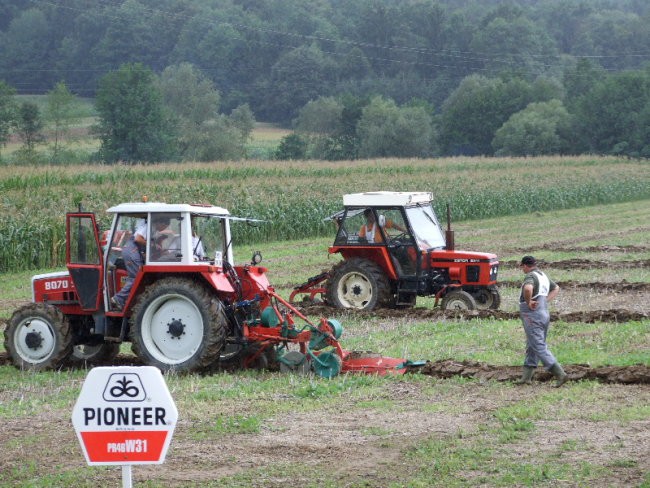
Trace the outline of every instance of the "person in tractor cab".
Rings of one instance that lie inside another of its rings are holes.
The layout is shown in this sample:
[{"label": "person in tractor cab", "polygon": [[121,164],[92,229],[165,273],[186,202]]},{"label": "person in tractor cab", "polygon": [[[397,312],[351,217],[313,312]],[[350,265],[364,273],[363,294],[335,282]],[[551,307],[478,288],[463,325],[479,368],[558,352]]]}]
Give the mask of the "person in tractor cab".
[{"label": "person in tractor cab", "polygon": [[[202,261],[205,257],[205,253],[202,242],[201,238],[193,230],[192,237],[192,242],[193,256],[195,261]],[[169,244],[168,249],[175,250],[177,253],[181,248],[181,240],[180,235],[176,235]]]},{"label": "person in tractor cab", "polygon": [[366,219],[366,224],[362,225],[359,232],[359,238],[365,239],[369,243],[383,243],[383,238],[381,230],[380,232],[380,227],[383,229],[393,228],[405,233],[405,229],[401,228],[401,226],[397,225],[390,219],[381,221],[381,215],[379,225],[377,225],[375,215],[372,209],[368,208],[363,212]]},{"label": "person in tractor cab", "polygon": [[[127,276],[124,285],[118,293],[111,298],[111,307],[116,310],[122,310],[128,297],[135,278],[145,260],[145,256],[147,239],[147,224],[146,220],[142,220],[138,225],[135,231],[122,250],[122,256],[127,272]],[[151,243],[152,254],[160,253],[162,249],[162,243],[168,236],[162,232],[169,226],[170,221],[169,217],[163,216],[158,216],[153,219],[152,226],[157,234],[154,242]]]}]

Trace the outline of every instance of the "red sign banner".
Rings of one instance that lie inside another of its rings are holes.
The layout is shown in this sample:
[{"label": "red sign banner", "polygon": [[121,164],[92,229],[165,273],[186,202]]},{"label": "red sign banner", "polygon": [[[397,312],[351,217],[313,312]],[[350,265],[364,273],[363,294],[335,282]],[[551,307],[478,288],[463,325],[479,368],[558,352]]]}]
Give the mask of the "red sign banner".
[{"label": "red sign banner", "polygon": [[80,432],[90,462],[105,463],[114,463],[118,464],[127,463],[156,462],[160,460],[169,431],[99,431],[97,432]]}]

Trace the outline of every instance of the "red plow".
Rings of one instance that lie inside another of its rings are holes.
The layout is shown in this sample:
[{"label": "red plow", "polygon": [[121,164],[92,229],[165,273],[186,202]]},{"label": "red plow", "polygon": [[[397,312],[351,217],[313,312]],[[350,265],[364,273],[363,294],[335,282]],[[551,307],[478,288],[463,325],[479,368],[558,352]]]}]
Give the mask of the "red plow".
[{"label": "red plow", "polygon": [[[342,325],[335,319],[320,318],[317,322],[313,322],[287,301],[280,297],[268,284],[265,288],[265,296],[257,302],[270,303],[261,313],[251,315],[259,318],[244,321],[242,326],[243,344],[255,345],[250,353],[244,355],[242,365],[246,368],[277,362],[281,371],[304,373],[312,371],[320,377],[332,378],[342,373],[359,373],[385,375],[390,374],[403,374],[424,364],[400,358],[386,357],[375,353],[344,350],[339,341],[343,331]],[[237,305],[241,308],[251,306],[251,301]],[[295,319],[300,319],[301,323],[297,323]]]}]

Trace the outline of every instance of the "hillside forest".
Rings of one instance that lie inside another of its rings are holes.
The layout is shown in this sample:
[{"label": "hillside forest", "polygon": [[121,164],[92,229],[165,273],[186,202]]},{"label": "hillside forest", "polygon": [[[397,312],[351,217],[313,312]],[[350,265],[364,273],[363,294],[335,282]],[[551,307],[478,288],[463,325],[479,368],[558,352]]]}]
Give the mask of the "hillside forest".
[{"label": "hillside forest", "polygon": [[[283,139],[273,156],[279,159],[309,159],[346,160],[377,157],[427,157],[463,155],[530,155],[590,153],[650,157],[650,4],[644,0],[509,0],[122,0],[91,2],[87,0],[0,0],[0,150],[12,137],[24,143],[16,163],[36,161],[34,149],[48,135],[70,126],[74,111],[66,110],[79,97],[93,100],[98,123],[92,128],[102,147],[87,159],[110,163],[239,159],[247,157],[245,146],[255,121],[271,122],[296,131]],[[43,107],[17,97],[26,95],[59,96]],[[47,162],[62,160],[58,137]]]}]

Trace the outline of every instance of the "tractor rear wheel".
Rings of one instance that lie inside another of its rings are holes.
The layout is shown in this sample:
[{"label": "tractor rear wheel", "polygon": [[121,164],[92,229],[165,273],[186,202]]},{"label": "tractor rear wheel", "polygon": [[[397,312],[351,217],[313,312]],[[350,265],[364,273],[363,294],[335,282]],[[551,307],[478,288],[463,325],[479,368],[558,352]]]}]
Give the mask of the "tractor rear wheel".
[{"label": "tractor rear wheel", "polygon": [[227,327],[227,319],[221,302],[216,296],[203,286],[189,279],[165,278],[154,283],[142,294],[134,308],[132,318],[130,335],[133,351],[145,364],[155,366],[164,371],[190,372],[204,370],[217,361],[225,342]]},{"label": "tractor rear wheel", "polygon": [[444,310],[475,310],[478,308],[475,300],[469,293],[461,290],[458,290],[447,293],[442,300],[441,307]]},{"label": "tractor rear wheel", "polygon": [[327,291],[326,295],[328,302],[338,308],[350,308],[368,310],[372,310],[378,306],[387,305],[391,299],[390,282],[380,266],[371,261],[358,258],[352,258],[341,263],[334,268],[326,285]]},{"label": "tractor rear wheel", "polygon": [[14,365],[19,368],[35,371],[59,368],[70,355],[73,347],[72,333],[68,320],[60,310],[53,306],[41,303],[37,303],[24,306],[14,312],[5,331],[4,347],[11,357]]}]

